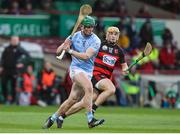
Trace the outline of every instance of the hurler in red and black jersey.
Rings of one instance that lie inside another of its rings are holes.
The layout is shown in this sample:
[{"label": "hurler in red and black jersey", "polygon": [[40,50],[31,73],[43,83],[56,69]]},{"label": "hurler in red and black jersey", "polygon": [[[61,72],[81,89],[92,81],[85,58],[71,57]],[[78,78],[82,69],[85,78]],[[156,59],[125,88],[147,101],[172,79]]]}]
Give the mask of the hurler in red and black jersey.
[{"label": "hurler in red and black jersey", "polygon": [[96,99],[93,105],[93,111],[95,112],[99,105],[100,105],[108,99],[108,97],[114,94],[116,89],[114,85],[111,80],[111,76],[114,69],[117,63],[119,62],[121,66],[121,70],[123,75],[124,75],[128,74],[128,70],[127,72],[128,66],[125,60],[125,57],[123,51],[116,43],[119,37],[120,33],[119,29],[117,27],[111,26],[113,27],[109,27],[106,32],[106,40],[102,43],[99,51],[97,56],[95,60],[93,74],[92,80],[91,80],[94,87],[94,98]]},{"label": "hurler in red and black jersey", "polygon": [[125,57],[123,51],[119,46],[114,43],[109,42],[105,41],[101,44],[101,46],[99,52],[95,60],[94,67],[93,76],[102,75],[103,75],[107,78],[111,78],[112,73],[116,64],[118,63],[116,62],[120,62],[120,64],[125,63]]},{"label": "hurler in red and black jersey", "polygon": [[[106,78],[111,79],[112,73],[115,67],[118,62],[122,65],[124,64],[127,67],[126,65],[124,52],[123,51],[117,44],[109,39],[108,41],[107,37],[108,38],[107,36],[105,41],[103,41],[99,50],[98,54],[95,59],[94,66],[92,82],[95,88],[97,88],[96,86],[97,82],[101,80]],[[115,27],[110,27],[108,32],[107,30],[107,32],[108,34],[112,34],[113,37],[113,32],[114,34],[118,33],[118,29]]]}]

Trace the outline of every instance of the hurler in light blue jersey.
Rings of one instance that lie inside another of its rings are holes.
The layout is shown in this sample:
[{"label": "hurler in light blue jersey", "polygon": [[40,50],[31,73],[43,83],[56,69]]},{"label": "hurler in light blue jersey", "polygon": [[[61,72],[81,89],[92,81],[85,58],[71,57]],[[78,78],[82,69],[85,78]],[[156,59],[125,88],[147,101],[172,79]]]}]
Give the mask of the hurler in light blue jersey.
[{"label": "hurler in light blue jersey", "polygon": [[73,83],[70,94],[67,100],[63,102],[59,108],[53,115],[48,118],[43,127],[44,128],[50,128],[56,120],[57,124],[57,128],[61,128],[63,123],[63,119],[67,116],[64,114],[70,110],[81,110],[79,109],[74,109],[79,101],[80,102],[81,102],[84,109],[85,107],[87,114],[88,127],[91,128],[103,124],[104,120],[105,119],[101,119],[99,120],[95,119],[92,111],[93,93],[93,87],[91,81],[92,73],[94,66],[94,60],[99,50],[101,42],[99,38],[93,33],[93,30],[95,25],[95,21],[92,17],[88,16],[87,16],[83,19],[82,24],[81,31],[75,33],[72,37],[68,37],[57,49],[56,53],[58,55],[64,50],[69,53],[72,57],[72,61],[70,67],[70,76],[72,80]]},{"label": "hurler in light blue jersey", "polygon": [[70,69],[75,69],[77,68],[82,69],[89,74],[92,74],[94,64],[94,60],[97,54],[97,53],[99,50],[101,41],[100,40],[93,32],[91,35],[86,36],[81,33],[81,31],[79,31],[74,34],[74,35],[71,39],[72,43],[71,45],[71,49],[80,53],[85,53],[88,48],[92,48],[95,52],[96,54],[95,54],[91,57],[89,59],[85,60],[80,59],[72,55],[72,61],[70,67]]}]

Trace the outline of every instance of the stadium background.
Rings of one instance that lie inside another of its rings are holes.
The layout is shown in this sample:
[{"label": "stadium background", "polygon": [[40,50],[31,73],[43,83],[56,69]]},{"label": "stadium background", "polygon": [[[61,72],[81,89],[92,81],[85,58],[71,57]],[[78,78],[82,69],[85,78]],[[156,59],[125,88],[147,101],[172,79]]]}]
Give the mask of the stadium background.
[{"label": "stadium background", "polygon": [[[54,100],[53,104],[50,106],[43,101],[32,105],[38,105],[37,107],[28,106],[32,104],[23,104],[27,107],[22,107],[16,103],[11,104],[3,102],[2,89],[0,83],[0,110],[0,117],[3,117],[0,122],[1,125],[0,130],[3,132],[42,132],[39,127],[46,116],[54,111],[59,104],[69,95],[69,85],[70,85],[67,73],[68,67],[70,62],[70,58],[68,54],[64,57],[62,61],[58,61],[55,57],[55,51],[59,44],[70,34],[78,16],[79,9],[82,4],[90,4],[93,8],[92,16],[96,18],[97,24],[95,32],[103,39],[104,31],[108,26],[113,25],[119,26],[120,30],[124,31],[123,25],[118,22],[126,21],[124,25],[128,25],[131,18],[133,16],[135,20],[135,30],[138,36],[139,35],[143,25],[147,20],[151,21],[153,32],[153,39],[151,43],[159,52],[164,45],[162,37],[166,28],[170,30],[173,37],[171,41],[172,47],[176,50],[174,54],[176,58],[173,68],[164,69],[160,63],[158,57],[155,60],[150,58],[139,65],[138,72],[142,78],[139,85],[139,91],[133,94],[126,91],[127,86],[121,86],[128,81],[124,81],[116,71],[115,72],[114,77],[119,93],[111,97],[107,102],[103,104],[103,108],[97,112],[99,117],[104,116],[109,121],[106,125],[96,129],[92,132],[119,132],[180,132],[178,126],[180,123],[178,117],[180,105],[180,55],[180,37],[179,39],[180,31],[180,2],[177,0],[160,0],[157,2],[154,0],[150,1],[146,0],[111,0],[107,1],[99,0],[91,0],[87,1],[83,0],[69,0],[65,1],[61,0],[41,0],[38,2],[34,0],[0,0],[0,57],[11,36],[16,35],[20,36],[21,43],[33,58],[32,64],[34,68],[34,73],[37,77],[38,72],[42,70],[44,61],[47,61],[51,63],[54,71],[57,75],[57,86],[58,94]],[[86,127],[78,125],[73,126],[69,119],[65,132],[87,132]],[[35,122],[36,126],[26,121],[24,126],[20,123],[11,122],[11,119],[20,121],[21,113],[22,113],[26,120],[25,110]],[[129,63],[135,57],[138,47],[131,49],[130,42],[128,48],[125,48]],[[156,67],[144,70],[140,66],[147,66],[151,63],[157,62],[158,59],[158,67]],[[38,121],[35,119],[37,110],[44,112],[43,113]],[[137,128],[132,126],[140,121],[144,122],[144,127],[142,124]],[[73,118],[82,120],[81,113],[71,117]],[[108,114],[109,110],[113,113],[111,118]],[[114,127],[109,127],[113,124],[121,124]],[[114,122],[110,120],[116,118],[120,119]],[[59,132],[55,128],[52,132]],[[133,120],[137,120],[130,124],[129,122]],[[12,129],[7,125],[12,124]],[[145,117],[141,117],[142,113],[144,113]],[[65,97],[61,90],[65,92]],[[9,89],[9,97],[11,93]],[[171,102],[173,98],[175,101]],[[155,126],[156,123],[160,125]],[[150,124],[152,127],[148,127]],[[23,129],[19,128],[23,126]],[[163,111],[164,109],[168,111]],[[164,115],[167,117],[162,117]]]}]

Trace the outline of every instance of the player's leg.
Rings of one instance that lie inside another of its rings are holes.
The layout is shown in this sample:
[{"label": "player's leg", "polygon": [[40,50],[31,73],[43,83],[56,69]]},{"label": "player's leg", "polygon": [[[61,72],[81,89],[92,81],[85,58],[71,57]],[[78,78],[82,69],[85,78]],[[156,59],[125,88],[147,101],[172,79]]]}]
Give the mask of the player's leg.
[{"label": "player's leg", "polygon": [[68,98],[59,108],[56,113],[57,113],[58,117],[68,111],[70,107],[76,103],[76,102],[80,101],[84,94],[82,89],[79,85],[74,82],[72,86],[71,92]]},{"label": "player's leg", "polygon": [[[83,109],[83,100],[80,101],[76,103],[66,112],[65,113],[65,117],[68,116],[69,116],[73,114],[78,112]],[[93,90],[93,101],[95,101],[98,96],[98,92],[95,90]]]},{"label": "player's leg", "polygon": [[[78,112],[84,108],[83,105],[83,101],[82,100],[78,102],[73,105],[68,111],[64,113],[60,116],[59,115],[59,119],[57,121],[57,126],[58,128],[62,128],[62,125],[65,118],[69,116]],[[97,97],[96,93],[95,95],[94,93],[93,98],[96,99]]]},{"label": "player's leg", "polygon": [[44,128],[49,128],[53,125],[54,121],[57,121],[58,123],[59,119],[58,117],[64,113],[74,104],[79,101],[82,97],[82,92],[80,88],[79,90],[79,86],[75,83],[74,82],[70,93],[70,94],[68,98],[59,108],[53,115],[48,118],[43,127]]},{"label": "player's leg", "polygon": [[[76,113],[84,108],[83,103],[84,105],[83,98],[82,100],[74,104],[67,112],[60,116],[58,121],[57,124],[58,128],[61,128],[63,123],[63,120],[67,117],[75,113]],[[105,119],[98,120],[94,118],[93,117],[93,122],[92,122],[88,124],[90,128],[97,126],[101,124],[103,124],[104,120]],[[93,100],[94,102],[99,94],[96,90],[94,90],[93,95]]]},{"label": "player's leg", "polygon": [[2,79],[2,93],[4,101],[4,105],[6,103],[10,103],[8,100],[8,85],[9,79],[7,75],[3,75],[1,81]]},{"label": "player's leg", "polygon": [[110,80],[106,78],[104,79],[102,79],[96,83],[95,87],[101,91],[102,91],[97,98],[93,105],[93,111],[95,112],[99,105],[100,105],[108,99],[108,97],[109,97],[115,93],[115,89],[116,89],[114,85],[111,80]]},{"label": "player's leg", "polygon": [[[90,98],[87,98],[86,94],[87,94],[90,92],[85,90],[89,90],[85,88],[91,88],[90,86],[92,86],[92,84],[86,76],[83,77],[84,73],[82,73],[82,76],[80,72],[79,74],[81,75],[76,75],[76,78],[74,80],[78,83],[80,84],[78,85],[82,85],[82,87],[84,90],[85,94],[81,101],[75,104],[64,114],[59,117],[60,120],[62,120],[61,123],[60,121],[58,126],[62,126],[62,122],[65,117],[70,115],[79,111],[83,108],[86,108],[87,113],[88,123],[89,128],[91,128],[97,126],[101,124],[103,124],[104,120],[105,119],[97,120],[93,117],[92,108],[93,107],[88,108],[90,107],[86,105],[88,105],[87,103],[89,102],[86,100]],[[97,96],[96,94],[92,95],[94,96],[94,99],[98,97]],[[90,102],[91,104],[92,107],[92,102]],[[80,79],[81,77],[81,81],[79,81]],[[89,84],[91,85],[88,86],[88,84]],[[91,83],[88,83],[89,82]]]},{"label": "player's leg", "polygon": [[82,104],[84,108],[85,108],[87,112],[87,118],[89,123],[93,118],[92,107],[93,91],[93,87],[91,82],[87,75],[88,74],[83,73],[85,72],[81,72],[79,73],[76,75],[75,75],[73,80],[78,84],[84,89],[84,93],[85,93],[83,98],[82,100]]}]

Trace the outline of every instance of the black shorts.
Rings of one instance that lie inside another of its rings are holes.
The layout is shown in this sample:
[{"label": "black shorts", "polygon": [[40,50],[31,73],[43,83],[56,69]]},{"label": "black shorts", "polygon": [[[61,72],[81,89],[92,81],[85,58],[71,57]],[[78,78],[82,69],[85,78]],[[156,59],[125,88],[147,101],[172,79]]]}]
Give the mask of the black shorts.
[{"label": "black shorts", "polygon": [[103,79],[108,78],[106,75],[102,74],[97,74],[99,75],[93,75],[92,80],[91,78],[92,85],[93,83],[93,88],[94,88],[99,92],[103,92],[94,86],[99,82],[99,81]]}]

